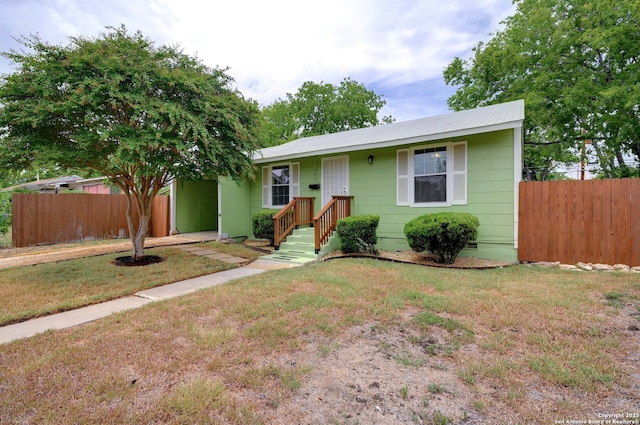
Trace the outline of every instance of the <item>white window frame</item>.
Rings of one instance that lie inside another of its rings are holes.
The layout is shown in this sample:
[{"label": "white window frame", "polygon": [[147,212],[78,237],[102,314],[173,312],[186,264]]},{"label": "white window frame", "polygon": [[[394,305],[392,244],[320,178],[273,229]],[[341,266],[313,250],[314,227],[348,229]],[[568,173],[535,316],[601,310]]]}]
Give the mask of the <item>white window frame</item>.
[{"label": "white window frame", "polygon": [[[415,207],[447,207],[453,205],[467,205],[467,164],[468,150],[467,141],[462,142],[451,142],[421,145],[397,150],[397,205]],[[417,150],[437,148],[445,146],[447,155],[446,174],[446,202],[415,202],[415,154]],[[460,190],[454,192],[455,188]]]},{"label": "white window frame", "polygon": [[273,168],[276,167],[289,166],[289,202],[295,197],[299,196],[300,188],[300,166],[299,162],[288,162],[284,163],[276,163],[265,166],[262,167],[262,208],[282,208],[287,204],[281,205],[273,205],[272,201],[273,197],[272,182],[271,177]]}]

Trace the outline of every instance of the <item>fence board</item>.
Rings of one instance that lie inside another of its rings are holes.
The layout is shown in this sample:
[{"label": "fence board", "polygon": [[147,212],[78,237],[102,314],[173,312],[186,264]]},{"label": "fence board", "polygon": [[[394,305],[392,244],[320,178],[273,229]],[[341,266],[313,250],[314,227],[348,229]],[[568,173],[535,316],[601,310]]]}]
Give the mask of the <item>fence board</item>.
[{"label": "fence board", "polygon": [[[634,256],[640,256],[640,195],[640,179],[630,179],[629,201],[630,203],[629,213],[631,225],[631,229],[629,233],[630,247],[631,258],[629,264],[634,263]],[[635,263],[640,266],[640,263]]]},{"label": "fence board", "polygon": [[604,263],[612,263],[612,250],[614,243],[612,236],[612,190],[611,179],[602,180],[602,199],[601,206],[602,210],[601,215],[601,222],[602,230],[600,235],[602,242],[600,249],[602,261]]},{"label": "fence board", "polygon": [[640,265],[640,192],[640,179],[612,179],[604,180],[545,182],[532,182],[520,183],[519,241],[518,257],[520,261],[557,261],[573,264],[579,262],[617,264]]},{"label": "fence board", "polygon": [[[42,244],[50,244],[109,238],[129,238],[129,233],[125,215],[127,202],[123,195],[80,194],[48,194],[31,193],[29,194],[13,194],[12,239],[14,248]],[[153,212],[149,236],[167,236],[169,231],[169,196],[159,196],[154,202]],[[133,216],[134,222],[138,221],[138,209],[134,207]]]},{"label": "fence board", "polygon": [[[584,185],[574,185],[574,196],[573,205],[574,213],[573,222],[569,224],[571,225],[572,242],[568,245],[574,247],[576,255],[581,258],[584,258],[585,254],[585,245],[591,241],[591,236],[590,232],[583,232],[586,218],[588,216],[590,221],[591,214],[586,211],[585,208],[581,208],[584,203]],[[584,237],[580,237],[581,233]]]},{"label": "fence board", "polygon": [[600,263],[603,261],[602,252],[602,193],[602,185],[598,185],[596,181],[590,181],[588,184],[593,193],[593,197],[591,201],[591,206],[585,199],[585,208],[590,208],[592,211],[592,221],[591,226],[586,230],[591,232],[592,237],[591,240],[591,244],[588,248],[588,254],[587,258],[598,258]]},{"label": "fence board", "polygon": [[156,196],[154,200],[153,211],[150,225],[151,227],[151,234],[155,236],[162,235],[160,236],[165,236],[169,235],[170,225],[170,211],[169,196]]}]

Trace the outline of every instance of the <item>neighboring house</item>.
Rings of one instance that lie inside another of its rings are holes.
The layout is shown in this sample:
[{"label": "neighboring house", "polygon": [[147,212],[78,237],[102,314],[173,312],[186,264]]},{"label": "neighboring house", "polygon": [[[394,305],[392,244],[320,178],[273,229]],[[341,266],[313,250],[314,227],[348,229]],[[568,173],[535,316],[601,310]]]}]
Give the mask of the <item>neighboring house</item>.
[{"label": "neighboring house", "polygon": [[351,199],[351,215],[375,214],[380,216],[378,232],[380,250],[409,250],[403,230],[408,221],[420,215],[442,211],[468,212],[478,216],[480,224],[477,240],[461,254],[512,261],[517,260],[518,188],[522,173],[524,102],[520,100],[512,102],[415,120],[300,139],[281,145],[263,149],[254,157],[258,170],[255,181],[238,184],[228,179],[217,182],[175,182],[172,187],[172,229],[181,233],[204,230],[216,230],[231,237],[252,236],[251,216],[262,208],[282,208],[294,197],[314,197],[314,215],[327,204],[333,195],[349,195]]},{"label": "neighboring house", "polygon": [[63,190],[70,191],[76,190],[87,193],[102,194],[115,194],[119,193],[119,189],[106,186],[104,177],[98,177],[85,179],[75,175],[38,180],[9,187],[1,190],[4,191],[10,191],[20,188],[28,190],[38,191],[44,193],[58,193]]}]

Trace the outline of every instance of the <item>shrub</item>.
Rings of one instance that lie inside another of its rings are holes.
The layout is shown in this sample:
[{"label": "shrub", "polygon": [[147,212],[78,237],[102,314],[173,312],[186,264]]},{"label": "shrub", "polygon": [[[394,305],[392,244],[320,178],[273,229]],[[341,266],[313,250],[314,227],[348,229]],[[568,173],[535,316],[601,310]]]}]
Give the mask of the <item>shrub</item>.
[{"label": "shrub", "polygon": [[352,253],[365,252],[374,254],[378,251],[374,248],[377,241],[377,237],[376,232],[380,217],[376,215],[364,215],[360,216],[352,216],[344,218],[338,221],[336,230],[341,242],[341,248],[344,253]]},{"label": "shrub", "polygon": [[11,221],[12,205],[11,201],[12,197],[12,192],[0,192],[0,235],[4,235],[8,233],[8,232],[11,227]]},{"label": "shrub", "polygon": [[252,216],[252,223],[253,233],[256,238],[261,239],[268,239],[272,245],[274,241],[274,236],[275,230],[273,216],[280,210],[270,209],[265,209],[258,212]]},{"label": "shrub", "polygon": [[438,256],[438,261],[451,265],[468,242],[476,238],[479,222],[476,217],[468,213],[460,213],[444,212],[419,216],[405,224],[404,232],[411,248],[417,252],[428,251]]}]

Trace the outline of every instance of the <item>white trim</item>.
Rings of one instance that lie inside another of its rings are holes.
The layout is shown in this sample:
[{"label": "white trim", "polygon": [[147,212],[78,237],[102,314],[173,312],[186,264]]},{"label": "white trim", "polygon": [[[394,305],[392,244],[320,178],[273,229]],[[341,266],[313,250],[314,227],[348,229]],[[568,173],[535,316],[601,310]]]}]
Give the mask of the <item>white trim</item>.
[{"label": "white trim", "polygon": [[409,172],[409,162],[411,154],[409,149],[398,149],[396,152],[396,205],[401,206],[410,206],[409,180],[410,179]]},{"label": "white trim", "polygon": [[290,200],[295,197],[300,197],[300,162],[294,162],[290,164],[290,180],[289,184],[290,190]]},{"label": "white trim", "polygon": [[289,167],[289,203],[294,196],[299,196],[300,186],[300,162],[280,162],[262,166],[262,208],[280,208],[286,205],[273,205],[272,203],[273,197],[271,180],[272,170],[274,167],[287,166]]},{"label": "white trim", "polygon": [[514,249],[518,250],[519,242],[518,238],[519,228],[519,184],[522,179],[523,155],[523,145],[522,141],[523,137],[523,127],[514,128],[514,135],[513,139],[514,141]]},{"label": "white trim", "polygon": [[[467,162],[468,150],[467,141],[462,142],[449,142],[414,146],[408,149],[408,182],[407,186],[408,194],[408,204],[411,207],[428,208],[435,207],[448,207],[452,205],[466,205],[468,189],[466,180],[465,179],[465,198],[464,203],[460,202],[455,202],[453,199],[454,170],[453,166],[455,159],[453,145],[464,145],[465,149],[465,167],[464,174],[466,179],[467,171]],[[416,150],[437,148],[445,146],[447,157],[446,172],[446,202],[423,202],[419,203],[415,202],[415,164],[414,159]],[[397,198],[397,206],[407,205],[403,203],[399,203]],[[459,171],[458,175],[463,174]]]},{"label": "white trim", "polygon": [[[452,181],[451,204],[454,205],[467,205],[468,195],[468,141],[462,141],[460,142],[453,142],[451,147],[452,159],[451,163],[452,167]],[[456,171],[455,167],[456,163],[459,159],[455,151],[458,146],[463,146],[463,170]],[[461,180],[459,179],[463,179],[464,187],[464,199],[455,199],[455,184]]]},{"label": "white trim", "polygon": [[218,235],[222,235],[223,234],[222,225],[222,185],[218,178],[217,190],[218,206],[217,215],[218,213],[217,219],[217,223]]},{"label": "white trim", "polygon": [[177,221],[177,201],[176,197],[177,189],[176,191],[177,185],[176,179],[173,179],[170,184],[170,233],[177,233],[176,223]]},{"label": "white trim", "polygon": [[270,176],[271,172],[270,170],[270,166],[263,166],[261,171],[262,175],[261,195],[262,199],[262,208],[269,208],[271,203],[270,198]]}]

